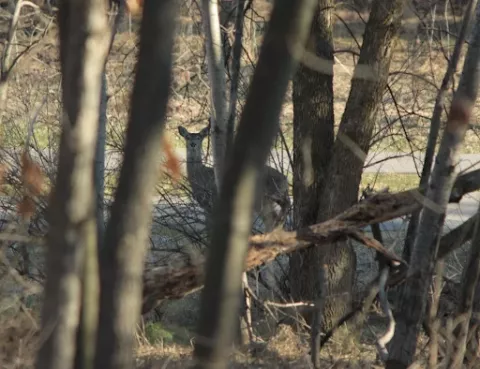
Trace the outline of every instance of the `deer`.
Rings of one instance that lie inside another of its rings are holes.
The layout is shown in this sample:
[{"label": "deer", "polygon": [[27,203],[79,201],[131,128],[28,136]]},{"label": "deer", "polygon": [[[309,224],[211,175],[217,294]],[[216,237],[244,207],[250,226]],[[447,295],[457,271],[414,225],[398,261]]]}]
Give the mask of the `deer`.
[{"label": "deer", "polygon": [[[179,133],[186,141],[186,155],[187,177],[194,199],[207,214],[207,222],[210,222],[212,209],[217,193],[214,169],[204,164],[203,159],[203,150],[202,145],[205,138],[210,134],[210,123],[198,133],[190,132],[182,126],[177,127]],[[288,190],[288,178],[277,170],[269,166],[265,166],[261,186],[257,186],[257,193],[255,194],[254,211],[262,218],[266,232],[271,232],[278,228],[283,228],[290,205]],[[278,286],[273,265],[268,264],[258,271],[258,276],[267,289],[277,295],[282,296],[282,291]],[[245,323],[251,330],[251,315],[250,308],[246,307]],[[244,282],[248,285],[247,274],[243,274]],[[250,298],[245,295],[247,307],[250,303]]]},{"label": "deer", "polygon": [[[204,139],[209,135],[210,125],[195,133],[190,132],[182,126],[177,127],[179,134],[185,139],[186,145],[186,157],[187,175],[188,181],[191,187],[193,198],[207,214],[211,214],[213,203],[217,195],[217,191],[215,179],[214,169],[204,164],[203,159],[203,151],[202,144]],[[262,186],[258,188],[255,198],[254,210],[263,220],[266,232],[271,232],[283,226],[290,206],[290,201],[288,193],[288,179],[283,173],[267,165],[265,167]],[[263,189],[263,193],[258,192]]]}]

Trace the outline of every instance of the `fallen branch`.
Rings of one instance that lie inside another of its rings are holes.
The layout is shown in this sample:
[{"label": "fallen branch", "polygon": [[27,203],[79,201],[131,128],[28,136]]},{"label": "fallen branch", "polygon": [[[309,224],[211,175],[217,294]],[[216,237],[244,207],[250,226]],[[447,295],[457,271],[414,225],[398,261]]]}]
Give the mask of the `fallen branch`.
[{"label": "fallen branch", "polygon": [[[336,217],[325,222],[292,232],[277,231],[269,234],[252,236],[244,270],[249,270],[273,260],[280,255],[313,246],[321,246],[347,237],[351,237],[382,254],[391,266],[405,265],[404,261],[399,257],[386,249],[377,241],[367,237],[359,230],[365,227],[374,224],[383,222],[409,214],[421,208],[423,199],[423,189],[414,189],[394,194],[386,193],[379,193],[351,207]],[[155,267],[146,271],[144,277],[144,295],[142,313],[147,313],[157,305],[158,301],[165,299],[178,299],[201,288],[203,284],[205,267],[203,259],[199,259],[193,264]],[[453,188],[450,202],[458,202],[465,194],[480,189],[480,170],[476,170],[458,177]],[[389,286],[394,282],[389,281]]]}]

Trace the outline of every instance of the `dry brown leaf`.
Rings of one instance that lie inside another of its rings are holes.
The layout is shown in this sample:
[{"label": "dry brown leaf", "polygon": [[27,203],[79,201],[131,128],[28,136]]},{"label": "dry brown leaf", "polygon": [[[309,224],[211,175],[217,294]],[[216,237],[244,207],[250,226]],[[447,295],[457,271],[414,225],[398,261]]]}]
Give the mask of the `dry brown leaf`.
[{"label": "dry brown leaf", "polygon": [[129,13],[136,16],[140,15],[143,9],[143,0],[126,0],[126,6]]},{"label": "dry brown leaf", "polygon": [[19,215],[23,217],[24,219],[29,218],[34,214],[35,210],[35,204],[33,200],[30,196],[26,195],[25,195],[22,200],[17,206],[17,208]]},{"label": "dry brown leaf", "polygon": [[473,104],[469,100],[465,99],[457,99],[459,98],[453,100],[450,109],[449,116],[447,122],[447,129],[452,132],[453,132],[460,128],[466,129],[469,122],[470,122]]},{"label": "dry brown leaf", "polygon": [[181,175],[180,162],[177,156],[169,139],[164,135],[162,137],[162,144],[166,159],[164,166],[167,171],[169,171],[174,181],[177,183]]},{"label": "dry brown leaf", "polygon": [[2,185],[4,181],[7,172],[7,168],[6,165],[2,164],[0,164],[0,185]]},{"label": "dry brown leaf", "polygon": [[22,181],[24,186],[30,191],[32,196],[36,196],[40,194],[42,190],[44,179],[42,171],[38,164],[34,163],[31,159],[26,151],[24,151],[21,158],[22,162]]}]

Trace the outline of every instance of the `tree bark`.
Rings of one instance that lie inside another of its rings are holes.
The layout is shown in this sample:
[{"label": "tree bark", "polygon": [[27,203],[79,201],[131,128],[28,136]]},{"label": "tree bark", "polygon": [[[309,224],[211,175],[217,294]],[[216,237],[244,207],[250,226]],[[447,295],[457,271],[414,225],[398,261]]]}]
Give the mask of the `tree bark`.
[{"label": "tree bark", "polygon": [[120,174],[119,182],[105,234],[105,242],[100,254],[100,275],[101,285],[99,326],[97,338],[96,368],[101,369],[113,368],[118,369],[132,368],[133,334],[140,314],[142,286],[142,276],[152,208],[152,196],[157,177],[157,164],[161,154],[161,139],[165,123],[165,116],[171,80],[173,38],[176,15],[176,2],[172,0],[161,1],[145,0],[140,36],[139,55],[132,97],[132,105],[126,137],[125,155]]},{"label": "tree bark", "polygon": [[476,294],[478,281],[480,274],[480,247],[477,246],[480,245],[480,218],[477,213],[475,229],[475,234],[472,241],[471,252],[468,264],[465,269],[463,276],[462,287],[463,285],[462,295],[459,308],[458,309],[458,316],[462,318],[455,332],[456,340],[454,343],[452,359],[450,365],[453,368],[459,368],[463,363],[467,346],[467,338],[469,331],[470,323],[474,306],[475,294]]},{"label": "tree bark", "polygon": [[195,356],[198,368],[224,368],[235,332],[236,320],[240,301],[241,281],[252,223],[254,198],[256,186],[260,185],[264,167],[276,134],[279,128],[279,117],[288,84],[294,70],[296,60],[300,56],[298,51],[305,41],[313,13],[314,0],[293,1],[279,0],[275,4],[244,109],[230,158],[214,213],[214,222],[211,245],[206,267],[206,282],[202,297],[197,343],[195,347]]},{"label": "tree bark", "polygon": [[[329,165],[324,189],[321,193],[317,193],[319,206],[318,221],[326,220],[345,210],[357,201],[360,182],[365,158],[369,148],[378,107],[381,102],[387,81],[394,40],[398,33],[404,0],[395,0],[389,1],[377,0],[372,3],[372,10],[366,28],[359,61],[356,67],[349,96],[334,146],[332,159]],[[318,293],[313,282],[317,279],[317,266],[325,264],[329,266],[326,281],[326,298],[323,323],[324,329],[330,329],[338,319],[350,309],[356,262],[353,248],[345,241],[325,247],[316,259],[304,263],[304,269],[308,268],[309,277],[304,279],[306,284],[301,288],[305,292],[304,299],[315,300]]]},{"label": "tree bark", "polygon": [[[107,90],[106,65],[104,65],[101,84],[99,117],[98,130],[95,154],[94,173],[94,183],[96,198],[95,206],[96,210],[97,234],[97,248],[91,248],[87,250],[85,257],[85,265],[82,283],[82,308],[77,338],[77,350],[75,360],[75,369],[89,368],[93,368],[94,364],[99,308],[98,303],[99,291],[98,287],[99,281],[98,261],[99,251],[102,247],[105,233],[105,218],[104,214],[105,206],[104,200],[106,131],[107,121],[107,105],[108,101]],[[114,40],[121,22],[124,17],[125,3],[123,0],[117,0],[118,10],[111,27],[112,31],[110,35],[109,54],[113,46]]]},{"label": "tree bark", "polygon": [[440,234],[444,223],[446,207],[449,201],[456,175],[455,168],[460,148],[468,126],[472,108],[477,98],[480,51],[478,47],[480,43],[480,29],[477,21],[473,36],[473,44],[469,47],[465,60],[459,85],[451,105],[447,123],[433,172],[430,181],[417,235],[412,252],[409,275],[415,277],[409,279],[401,291],[396,331],[391,344],[391,350],[387,368],[405,368],[413,361],[415,352],[420,324],[425,310],[428,287],[431,281],[439,243]]},{"label": "tree bark", "polygon": [[[431,121],[430,128],[424,159],[422,172],[420,180],[420,187],[427,187],[431,172],[435,150],[437,143],[440,130],[441,117],[444,110],[445,96],[449,85],[456,71],[462,49],[467,36],[467,32],[472,21],[476,0],[471,0],[466,11],[462,24],[448,67],[437,95]],[[417,231],[420,213],[416,212],[411,215],[405,239],[403,256],[406,261],[409,261],[413,244]]]},{"label": "tree bark", "polygon": [[[458,314],[464,318],[457,327],[456,334],[457,339],[451,364],[453,368],[459,367],[462,365],[467,345],[467,337],[469,330],[472,312],[475,307],[474,303],[478,280],[480,275],[480,222],[480,207],[477,215],[477,219],[475,227],[475,234],[472,241],[470,258],[463,274],[463,289]],[[480,2],[476,7],[476,16],[475,23],[468,51],[465,60],[464,72],[460,81],[459,92],[465,94],[473,103],[477,100],[480,65]],[[467,11],[473,12],[470,8],[476,1],[472,0]],[[465,17],[469,16],[465,13]]]},{"label": "tree bark", "polygon": [[94,178],[96,194],[97,227],[97,231],[99,243],[99,249],[104,238],[105,226],[104,205],[105,183],[105,157],[106,137],[107,115],[107,84],[106,71],[105,67],[102,76],[102,85],[100,99],[100,112],[95,157]]},{"label": "tree bark", "polygon": [[[317,193],[323,189],[327,170],[333,151],[334,137],[333,74],[333,43],[332,12],[334,4],[333,0],[318,0],[306,48],[307,52],[319,58],[323,62],[321,70],[312,69],[306,65],[300,64],[293,80],[294,132],[294,162],[293,169],[294,219],[297,229],[317,223],[319,204]],[[321,251],[315,247],[293,254],[290,259],[290,267],[289,278],[291,295],[296,300],[300,300],[309,293],[304,288],[310,286],[309,279],[319,267],[316,262],[304,263],[304,260],[318,260],[321,256]]]},{"label": "tree bark", "polygon": [[210,83],[212,115],[211,118],[211,131],[215,177],[217,188],[219,188],[223,177],[225,163],[227,144],[227,108],[226,85],[225,70],[219,17],[218,0],[202,0],[202,11],[206,40],[206,55],[208,63],[208,74]]},{"label": "tree bark", "polygon": [[76,343],[76,332],[80,317],[81,277],[84,267],[85,252],[96,248],[95,196],[93,181],[93,168],[99,109],[99,100],[101,85],[101,76],[107,55],[109,34],[105,3],[92,1],[80,2],[64,0],[60,3],[58,16],[60,43],[60,57],[62,76],[62,94],[64,107],[63,122],[57,177],[50,204],[49,220],[50,228],[48,235],[47,278],[42,318],[42,330],[45,336],[39,351],[36,368],[61,369],[73,368]]},{"label": "tree bark", "polygon": [[230,95],[229,107],[226,138],[227,154],[228,158],[234,139],[235,123],[237,110],[238,90],[240,76],[241,56],[243,45],[244,12],[245,0],[238,0],[237,5],[235,23],[235,37],[232,55],[232,63]]}]

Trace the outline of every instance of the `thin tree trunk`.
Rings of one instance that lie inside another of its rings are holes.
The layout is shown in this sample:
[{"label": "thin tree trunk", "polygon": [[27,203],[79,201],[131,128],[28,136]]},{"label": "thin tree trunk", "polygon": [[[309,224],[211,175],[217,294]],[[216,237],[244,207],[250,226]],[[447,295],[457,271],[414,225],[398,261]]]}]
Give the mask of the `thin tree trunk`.
[{"label": "thin tree trunk", "polygon": [[444,223],[446,209],[456,176],[455,169],[458,159],[459,151],[468,127],[471,111],[477,97],[480,51],[478,47],[480,40],[480,29],[477,21],[474,32],[473,41],[474,46],[469,47],[464,64],[459,86],[453,99],[447,123],[432,175],[421,215],[418,232],[412,252],[409,273],[410,278],[402,290],[400,298],[396,332],[391,344],[391,352],[386,368],[405,368],[413,361],[416,347],[420,323],[424,314],[428,289],[431,280],[439,243],[440,234]]},{"label": "thin tree trunk", "polygon": [[[471,253],[468,265],[465,269],[463,276],[463,288],[458,314],[465,318],[459,324],[455,333],[457,338],[455,344],[451,367],[454,368],[458,367],[462,364],[467,344],[467,337],[472,315],[472,311],[475,307],[474,303],[478,280],[480,275],[480,215],[480,207],[479,209],[474,234],[471,246]],[[464,73],[465,77],[461,79],[459,89],[465,95],[474,102],[477,100],[480,66],[480,3],[476,7],[476,20],[465,61]]]},{"label": "thin tree trunk", "polygon": [[65,0],[60,3],[58,17],[60,32],[60,56],[62,75],[62,90],[64,109],[62,133],[57,177],[50,204],[50,230],[48,235],[47,278],[42,318],[42,331],[44,335],[35,367],[49,369],[68,369],[73,367],[76,343],[76,332],[80,317],[81,279],[82,273],[90,271],[84,269],[85,254],[96,248],[95,192],[92,178],[97,132],[101,78],[107,55],[109,35],[105,3],[92,1],[78,2]]},{"label": "thin tree trunk", "polygon": [[232,63],[231,84],[230,91],[229,112],[226,137],[227,157],[230,157],[229,153],[231,150],[233,143],[237,108],[238,92],[241,62],[241,57],[243,45],[244,12],[245,0],[238,0],[237,4],[235,24],[235,39],[233,48]]},{"label": "thin tree trunk", "polygon": [[[419,187],[426,188],[430,177],[435,150],[437,144],[441,121],[442,113],[444,109],[444,102],[447,89],[456,71],[462,49],[466,39],[468,30],[473,18],[474,10],[477,0],[471,0],[468,5],[456,43],[448,67],[437,95],[434,108],[430,126],[430,130],[425,151],[424,162]],[[409,261],[413,244],[417,231],[420,212],[416,212],[411,215],[405,239],[403,255],[404,259],[408,262]]]},{"label": "thin tree trunk", "polygon": [[133,363],[133,335],[140,313],[142,290],[142,275],[152,208],[152,197],[157,175],[157,165],[161,152],[161,139],[165,123],[165,116],[171,80],[172,55],[174,28],[176,16],[176,2],[172,0],[159,1],[153,0],[145,0],[140,36],[139,56],[132,98],[132,105],[126,137],[125,155],[110,218],[106,228],[105,243],[100,254],[100,268],[101,286],[99,327],[97,339],[96,369],[124,369],[131,368]]},{"label": "thin tree trunk", "polygon": [[480,274],[480,218],[478,215],[480,212],[480,207],[476,218],[475,233],[472,242],[469,262],[465,269],[462,284],[463,288],[462,295],[458,312],[458,316],[462,317],[462,320],[457,327],[456,333],[456,339],[453,346],[454,351],[450,365],[451,368],[460,368],[464,360],[467,343],[467,339],[471,317],[474,306],[474,300],[478,281]]},{"label": "thin tree trunk", "polygon": [[100,110],[97,141],[95,156],[94,178],[96,194],[97,226],[97,231],[100,249],[103,242],[105,230],[105,218],[104,214],[105,206],[104,200],[105,186],[105,159],[106,137],[107,115],[107,85],[106,70],[104,69],[102,76],[102,84],[100,100]]},{"label": "thin tree trunk", "polygon": [[[324,63],[319,71],[301,63],[293,79],[294,129],[294,160],[293,170],[294,216],[297,229],[316,223],[319,209],[319,203],[317,193],[323,189],[326,176],[326,172],[333,153],[334,135],[333,76],[333,43],[332,12],[334,4],[333,0],[319,0],[316,9],[306,50]],[[301,300],[308,295],[304,288],[311,285],[310,280],[313,273],[310,268],[318,270],[318,264],[314,262],[305,263],[304,260],[318,260],[320,251],[314,248],[296,253],[290,257],[290,277],[291,293],[294,299]],[[308,53],[304,58],[309,58]]]},{"label": "thin tree trunk", "polygon": [[219,17],[218,0],[202,0],[202,11],[206,40],[206,50],[208,65],[208,74],[210,83],[212,112],[211,123],[211,131],[215,177],[217,188],[221,187],[220,186],[224,170],[224,166],[227,143],[227,109],[226,86],[225,70]]},{"label": "thin tree trunk", "polygon": [[294,70],[296,59],[300,56],[298,51],[305,42],[313,12],[314,0],[295,1],[277,0],[272,12],[270,24],[265,38],[232,151],[232,157],[228,159],[226,172],[214,213],[214,226],[209,255],[206,268],[206,282],[202,297],[197,343],[194,352],[199,368],[224,368],[235,332],[236,318],[240,301],[241,281],[252,223],[255,188],[259,185],[263,170],[276,134],[279,128],[279,117],[289,81]]},{"label": "thin tree trunk", "polygon": [[[105,64],[102,74],[102,82],[100,96],[100,106],[98,131],[95,155],[94,172],[94,182],[96,197],[97,249],[89,248],[85,258],[85,269],[83,274],[82,293],[82,309],[79,327],[77,334],[77,342],[82,342],[82,344],[77,344],[77,349],[75,361],[75,369],[88,368],[93,368],[94,364],[96,340],[98,321],[99,307],[97,302],[99,297],[98,280],[99,280],[98,261],[99,251],[102,247],[105,233],[105,219],[104,214],[105,206],[104,199],[106,130],[107,122],[107,106],[108,100],[107,89],[106,66]],[[125,0],[118,0],[118,9],[111,28],[112,30],[110,38],[109,53],[110,54],[115,38],[125,14]]]}]

